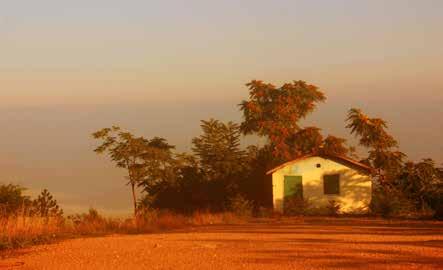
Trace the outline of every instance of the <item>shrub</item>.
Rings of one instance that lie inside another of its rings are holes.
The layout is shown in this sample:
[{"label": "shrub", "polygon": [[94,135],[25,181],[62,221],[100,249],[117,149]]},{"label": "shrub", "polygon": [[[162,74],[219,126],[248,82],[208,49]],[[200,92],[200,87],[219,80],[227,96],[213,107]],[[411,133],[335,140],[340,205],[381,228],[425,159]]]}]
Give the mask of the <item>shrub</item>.
[{"label": "shrub", "polygon": [[308,213],[311,207],[310,203],[308,199],[305,199],[299,196],[289,196],[284,199],[284,214],[288,216],[293,216],[304,215]]},{"label": "shrub", "polygon": [[226,224],[236,224],[245,222],[245,218],[244,217],[240,217],[235,214],[231,212],[212,213],[208,211],[196,211],[190,216],[189,217],[189,224],[197,226],[202,225]]},{"label": "shrub", "polygon": [[382,188],[378,188],[374,191],[370,207],[371,212],[376,215],[380,215],[385,218],[394,217],[402,217],[409,216],[413,213],[415,213],[415,207],[400,191],[393,189],[388,190]]},{"label": "shrub", "polygon": [[115,227],[111,222],[100,215],[96,209],[90,208],[88,212],[89,213],[79,214],[68,216],[68,221],[72,222],[72,228],[74,232],[81,234],[102,234],[108,231],[111,227]]},{"label": "shrub", "polygon": [[435,212],[434,214],[434,218],[439,220],[443,220],[443,203],[440,203],[440,204],[436,206]]},{"label": "shrub", "polygon": [[183,227],[187,225],[188,223],[186,219],[183,215],[177,214],[167,210],[162,211],[155,209],[147,208],[143,208],[138,211],[137,217],[135,221],[135,225],[134,230],[138,232],[150,232],[158,230],[175,229]]},{"label": "shrub", "polygon": [[273,208],[262,207],[258,207],[255,212],[254,215],[259,218],[268,218],[275,217],[276,215],[276,213]]},{"label": "shrub", "polygon": [[33,200],[32,203],[31,212],[33,215],[37,215],[41,217],[62,217],[63,215],[63,211],[59,206],[57,202],[46,188],[40,194],[37,199]]},{"label": "shrub", "polygon": [[340,212],[341,206],[339,202],[335,200],[329,200],[327,208],[327,214],[330,216],[338,216]]},{"label": "shrub", "polygon": [[28,216],[26,210],[20,210],[17,214],[6,217],[0,217],[0,249],[22,247],[26,245],[45,242],[58,236],[62,233],[64,224],[62,219],[58,217],[46,217]]},{"label": "shrub", "polygon": [[27,211],[27,207],[30,203],[30,198],[22,194],[26,189],[18,185],[8,184],[9,185],[0,184],[0,216],[6,216],[15,215],[19,214],[22,210],[26,209]]},{"label": "shrub", "polygon": [[443,220],[443,185],[442,185],[438,187],[438,188],[435,193],[430,194],[428,201],[429,206],[434,210],[434,216],[432,216],[436,219]]},{"label": "shrub", "polygon": [[237,215],[241,217],[248,217],[252,216],[253,207],[253,203],[242,196],[238,194],[230,200],[229,207],[232,212]]}]

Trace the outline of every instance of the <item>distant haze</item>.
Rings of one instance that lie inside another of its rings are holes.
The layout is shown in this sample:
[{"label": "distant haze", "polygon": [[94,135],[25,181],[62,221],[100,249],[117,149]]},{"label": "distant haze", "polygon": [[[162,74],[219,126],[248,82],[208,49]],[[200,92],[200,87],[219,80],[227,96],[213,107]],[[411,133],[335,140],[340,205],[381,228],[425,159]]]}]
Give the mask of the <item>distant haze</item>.
[{"label": "distant haze", "polygon": [[247,97],[246,83],[252,79],[259,79],[279,85],[292,80],[304,80],[319,86],[326,94],[329,100],[305,121],[305,125],[318,125],[325,133],[346,137],[354,145],[355,141],[344,127],[346,112],[351,107],[361,108],[370,115],[384,118],[389,122],[390,130],[399,141],[402,150],[413,160],[430,157],[443,164],[443,15],[443,1],[394,1],[257,1],[135,1],[91,0],[63,1],[49,0],[31,1],[17,0],[2,4],[0,11],[0,156],[0,182],[18,183],[30,188],[29,193],[34,194],[47,187],[69,213],[83,211],[91,206],[115,215],[130,213],[130,196],[124,180],[124,171],[115,168],[107,159],[92,152],[96,144],[89,135],[95,130],[115,124],[147,137],[164,136],[181,151],[189,151],[191,139],[200,133],[199,120],[213,117],[225,121],[242,121],[237,104]]}]

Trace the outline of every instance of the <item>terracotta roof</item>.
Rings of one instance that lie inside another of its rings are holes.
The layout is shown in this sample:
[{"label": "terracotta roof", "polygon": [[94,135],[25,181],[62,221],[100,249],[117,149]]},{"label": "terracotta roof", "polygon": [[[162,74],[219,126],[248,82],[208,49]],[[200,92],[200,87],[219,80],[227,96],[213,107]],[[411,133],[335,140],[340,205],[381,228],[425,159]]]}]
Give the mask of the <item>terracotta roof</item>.
[{"label": "terracotta roof", "polygon": [[344,165],[348,166],[350,165],[369,173],[373,171],[373,168],[367,165],[357,161],[345,156],[333,155],[309,154],[311,155],[306,155],[285,163],[270,170],[266,173],[267,175],[271,174],[276,171],[287,166],[298,162],[299,161],[309,158],[314,157],[321,157],[327,159],[329,159]]}]

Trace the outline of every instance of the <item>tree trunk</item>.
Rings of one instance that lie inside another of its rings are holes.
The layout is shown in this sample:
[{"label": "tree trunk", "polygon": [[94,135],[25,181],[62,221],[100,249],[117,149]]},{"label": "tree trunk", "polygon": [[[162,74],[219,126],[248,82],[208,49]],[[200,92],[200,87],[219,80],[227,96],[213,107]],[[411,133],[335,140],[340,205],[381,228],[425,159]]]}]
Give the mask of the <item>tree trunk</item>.
[{"label": "tree trunk", "polygon": [[136,218],[137,214],[137,202],[135,190],[135,183],[131,181],[132,194],[133,200],[134,214],[134,218]]}]

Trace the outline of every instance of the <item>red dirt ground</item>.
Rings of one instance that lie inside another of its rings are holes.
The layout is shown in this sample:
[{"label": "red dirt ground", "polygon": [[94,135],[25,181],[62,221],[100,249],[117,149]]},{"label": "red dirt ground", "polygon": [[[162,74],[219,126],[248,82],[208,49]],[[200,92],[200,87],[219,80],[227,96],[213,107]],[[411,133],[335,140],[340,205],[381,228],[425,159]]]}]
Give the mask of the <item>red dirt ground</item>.
[{"label": "red dirt ground", "polygon": [[433,222],[391,221],[339,218],[305,218],[307,219],[259,220],[241,225],[211,226],[167,233],[144,235],[115,235],[106,237],[75,239],[49,245],[38,246],[19,251],[12,257],[0,261],[0,269],[183,269],[280,269],[443,269],[443,222]]}]

